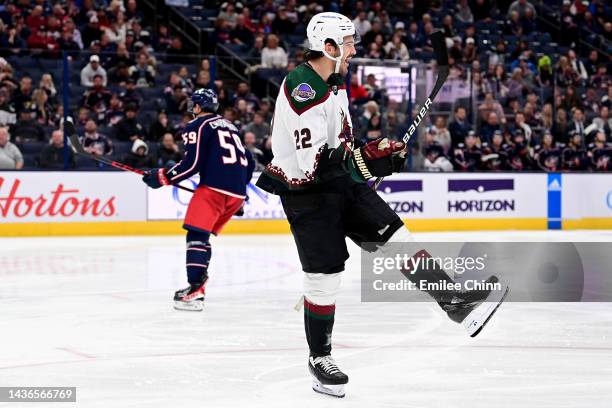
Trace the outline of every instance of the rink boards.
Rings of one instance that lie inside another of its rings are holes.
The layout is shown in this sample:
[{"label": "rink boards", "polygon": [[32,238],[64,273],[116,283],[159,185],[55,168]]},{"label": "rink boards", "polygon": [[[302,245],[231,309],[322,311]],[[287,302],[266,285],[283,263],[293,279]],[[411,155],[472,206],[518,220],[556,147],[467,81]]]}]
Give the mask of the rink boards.
[{"label": "rink boards", "polygon": [[[420,231],[543,229],[612,229],[612,176],[608,174],[480,173],[405,173],[386,178],[379,190],[379,194],[404,220],[411,230]],[[162,234],[182,233],[181,224],[191,195],[175,188],[149,189],[134,174],[117,172],[0,172],[0,236],[65,235],[99,235]],[[223,233],[287,233],[289,229],[278,197],[267,193],[250,184],[248,190],[249,200],[245,207],[245,216],[231,221]],[[182,183],[191,187],[197,186],[197,180],[189,180]]]}]

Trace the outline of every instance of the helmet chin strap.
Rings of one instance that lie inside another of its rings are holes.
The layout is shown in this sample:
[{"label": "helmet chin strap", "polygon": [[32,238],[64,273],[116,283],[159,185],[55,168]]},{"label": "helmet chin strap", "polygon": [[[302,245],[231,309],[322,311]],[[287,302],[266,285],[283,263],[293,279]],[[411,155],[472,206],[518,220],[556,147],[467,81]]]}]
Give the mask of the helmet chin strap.
[{"label": "helmet chin strap", "polygon": [[322,51],[325,57],[335,62],[334,74],[339,72],[340,65],[342,61],[343,55],[343,50],[341,45],[338,45],[339,51],[340,49],[340,54],[337,58],[332,56],[324,50]]}]

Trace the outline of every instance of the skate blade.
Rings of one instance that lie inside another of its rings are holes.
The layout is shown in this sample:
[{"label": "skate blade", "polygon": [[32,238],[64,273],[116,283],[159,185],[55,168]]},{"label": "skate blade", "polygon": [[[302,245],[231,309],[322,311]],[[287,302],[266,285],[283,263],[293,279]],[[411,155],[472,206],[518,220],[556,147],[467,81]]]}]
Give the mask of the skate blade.
[{"label": "skate blade", "polygon": [[202,311],[203,309],[203,301],[195,301],[189,302],[175,301],[174,304],[174,309],[184,311]]},{"label": "skate blade", "polygon": [[313,378],[312,388],[315,392],[323,394],[332,396],[338,398],[343,398],[345,395],[345,384],[332,385],[328,384],[323,384],[319,381]]},{"label": "skate blade", "polygon": [[470,337],[476,337],[481,331],[498,309],[505,299],[509,291],[509,287],[507,285],[504,291],[493,292],[491,298],[484,302],[474,310],[464,319],[463,323]]}]

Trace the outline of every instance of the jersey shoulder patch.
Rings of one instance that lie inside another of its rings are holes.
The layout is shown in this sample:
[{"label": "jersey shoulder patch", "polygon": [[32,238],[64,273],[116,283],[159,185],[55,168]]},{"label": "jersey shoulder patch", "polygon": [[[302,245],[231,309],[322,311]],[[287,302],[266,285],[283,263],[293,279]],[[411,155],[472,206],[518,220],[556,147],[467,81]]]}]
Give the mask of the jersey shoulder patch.
[{"label": "jersey shoulder patch", "polygon": [[305,64],[301,64],[288,74],[286,78],[283,86],[286,97],[292,109],[299,115],[311,108],[325,101],[329,96],[330,92],[330,88],[314,70]]}]

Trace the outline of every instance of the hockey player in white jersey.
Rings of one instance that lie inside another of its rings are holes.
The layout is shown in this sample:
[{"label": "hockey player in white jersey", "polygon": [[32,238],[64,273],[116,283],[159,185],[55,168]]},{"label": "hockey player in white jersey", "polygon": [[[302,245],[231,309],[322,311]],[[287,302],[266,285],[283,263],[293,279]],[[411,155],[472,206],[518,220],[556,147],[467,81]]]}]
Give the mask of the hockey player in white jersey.
[{"label": "hockey player in white jersey", "polygon": [[[349,377],[341,371],[331,356],[336,296],[339,290],[341,273],[348,256],[346,237],[363,247],[365,243],[375,243],[381,246],[388,242],[411,242],[411,236],[398,216],[365,182],[371,178],[387,176],[399,170],[404,160],[404,144],[386,139],[374,140],[363,146],[357,146],[353,138],[345,81],[351,58],[356,54],[355,45],[359,40],[353,22],[342,14],[326,12],[315,15],[306,27],[309,46],[305,63],[295,68],[283,81],[276,103],[272,127],[272,149],[274,157],[256,183],[259,187],[280,197],[295,240],[304,273],[304,319],[306,336],[310,351],[308,365],[313,378],[313,390],[342,398]],[[442,294],[430,293],[452,320],[463,323],[471,336],[476,335],[496,310],[502,298],[491,299],[488,293],[474,297],[458,293]],[[429,273],[426,279],[453,281],[442,269]]]}]

